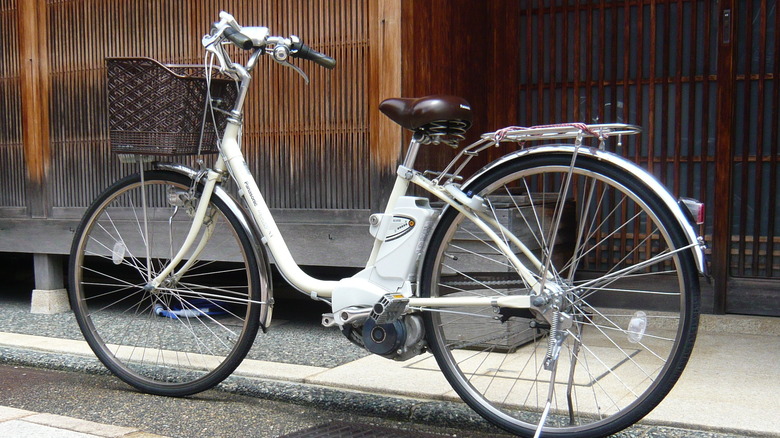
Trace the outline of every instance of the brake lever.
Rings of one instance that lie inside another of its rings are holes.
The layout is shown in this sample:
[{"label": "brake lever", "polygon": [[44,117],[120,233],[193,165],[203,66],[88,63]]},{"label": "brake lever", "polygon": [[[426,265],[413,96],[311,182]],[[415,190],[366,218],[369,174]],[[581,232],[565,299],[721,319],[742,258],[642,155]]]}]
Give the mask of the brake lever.
[{"label": "brake lever", "polygon": [[308,77],[304,71],[299,67],[286,61],[282,62],[280,62],[281,65],[292,69],[302,77],[305,82],[306,85],[309,85],[310,81]]},{"label": "brake lever", "polygon": [[267,49],[274,61],[285,67],[288,67],[292,69],[301,76],[304,80],[306,85],[309,85],[310,81],[309,78],[303,70],[297,66],[289,62],[290,51],[288,47],[280,44],[281,45],[277,45],[271,49]]},{"label": "brake lever", "polygon": [[224,51],[221,43],[217,42],[216,44],[210,44],[204,48],[206,51],[215,55],[218,61],[219,65],[219,71],[235,80],[239,80],[238,76],[227,67],[230,63],[228,57],[226,61],[227,54]]}]

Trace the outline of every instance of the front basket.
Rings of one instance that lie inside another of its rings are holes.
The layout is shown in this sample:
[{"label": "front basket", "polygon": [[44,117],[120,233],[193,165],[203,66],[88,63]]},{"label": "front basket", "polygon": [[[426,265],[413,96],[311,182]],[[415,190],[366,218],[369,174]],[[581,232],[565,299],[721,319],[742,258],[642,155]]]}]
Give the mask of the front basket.
[{"label": "front basket", "polygon": [[[209,154],[218,152],[219,133],[224,130],[227,118],[226,113],[232,109],[237,96],[238,87],[233,80],[212,78],[209,91],[205,77],[205,67],[194,65],[164,65],[150,58],[107,58],[107,88],[111,149],[126,161],[136,155],[152,155],[156,156]],[[210,91],[211,99],[206,98]],[[144,157],[137,158],[145,161]]]}]

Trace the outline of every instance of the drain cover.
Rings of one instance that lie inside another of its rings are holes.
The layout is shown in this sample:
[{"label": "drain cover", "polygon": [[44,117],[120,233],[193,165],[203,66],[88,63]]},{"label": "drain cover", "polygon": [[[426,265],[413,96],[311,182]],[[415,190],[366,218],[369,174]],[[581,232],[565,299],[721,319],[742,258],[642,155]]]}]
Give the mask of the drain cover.
[{"label": "drain cover", "polygon": [[316,426],[311,428],[285,435],[279,438],[413,438],[440,438],[444,436],[417,432],[413,432],[372,425],[369,424],[336,421]]}]

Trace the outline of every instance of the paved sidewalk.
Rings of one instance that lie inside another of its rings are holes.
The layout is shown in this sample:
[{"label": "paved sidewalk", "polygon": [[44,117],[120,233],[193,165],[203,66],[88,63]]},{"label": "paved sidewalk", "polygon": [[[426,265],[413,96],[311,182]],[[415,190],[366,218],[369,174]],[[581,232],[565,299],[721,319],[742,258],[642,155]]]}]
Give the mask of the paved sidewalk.
[{"label": "paved sidewalk", "polygon": [[19,438],[37,438],[41,437],[54,438],[95,438],[99,437],[108,438],[122,437],[127,438],[154,438],[160,436],[143,432],[136,429],[103,424],[57,415],[36,413],[24,410],[0,406],[0,436]]},{"label": "paved sidewalk", "polygon": [[[688,366],[673,391],[645,420],[642,424],[678,427],[702,432],[701,436],[710,436],[709,431],[744,436],[780,436],[780,426],[776,414],[780,401],[780,318],[704,315],[695,349]],[[395,362],[376,356],[367,356],[333,366],[317,366],[255,360],[246,360],[234,374],[245,383],[237,384],[228,382],[227,387],[265,386],[268,382],[310,388],[314,391],[352,391],[380,395],[391,402],[398,397],[406,404],[410,399],[425,402],[457,401],[457,397],[447,383],[430,355],[423,355],[406,362]],[[115,436],[142,437],[152,436],[133,429],[121,428],[8,408],[0,408],[0,436],[47,436],[64,437]],[[5,332],[0,332],[0,346],[16,351],[30,351],[88,360],[95,359],[84,341]]]}]

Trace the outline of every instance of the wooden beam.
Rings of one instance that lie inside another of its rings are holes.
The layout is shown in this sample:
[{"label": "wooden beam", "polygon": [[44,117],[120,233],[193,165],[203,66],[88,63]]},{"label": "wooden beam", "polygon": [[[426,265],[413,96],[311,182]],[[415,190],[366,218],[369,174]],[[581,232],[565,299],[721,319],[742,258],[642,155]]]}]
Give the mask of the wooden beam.
[{"label": "wooden beam", "polygon": [[391,188],[396,166],[403,150],[403,133],[401,128],[379,112],[378,105],[382,100],[392,97],[401,97],[402,90],[401,0],[370,0],[369,5],[369,75],[368,88],[370,163],[371,170],[370,185],[371,200],[370,204],[372,211],[379,211],[388,197]]},{"label": "wooden beam", "polygon": [[734,59],[735,0],[725,0],[720,3],[718,26],[718,71],[717,112],[716,121],[717,131],[716,144],[714,212],[712,264],[712,274],[714,281],[714,312],[719,314],[726,313],[726,298],[729,276],[729,255],[731,230],[732,174],[734,151],[734,120],[736,84]]},{"label": "wooden beam", "polygon": [[[278,225],[297,263],[309,266],[317,266],[364,267],[374,240],[367,231],[368,227],[363,219],[368,217],[368,211],[358,211],[345,215],[343,210],[300,210],[282,214]],[[69,254],[75,230],[78,224],[78,218],[59,219],[49,218],[45,220],[25,218],[13,218],[0,220],[0,252],[51,254]],[[353,220],[353,216],[361,215],[360,222]],[[283,211],[273,209],[274,213]]]},{"label": "wooden beam", "polygon": [[48,209],[48,198],[46,186],[46,178],[49,172],[51,156],[49,141],[49,95],[48,78],[46,4],[44,0],[28,0],[18,2],[18,39],[20,59],[20,80],[22,115],[22,130],[25,160],[27,171],[27,194],[29,214],[33,217],[45,217]]}]

